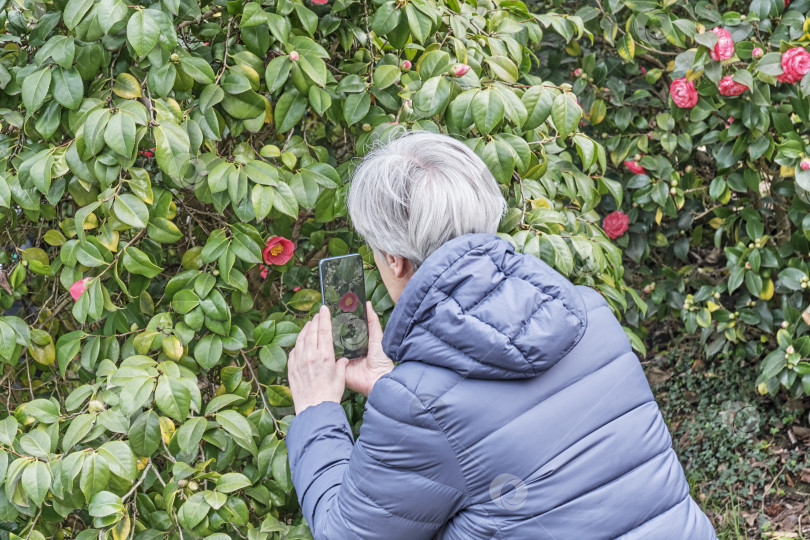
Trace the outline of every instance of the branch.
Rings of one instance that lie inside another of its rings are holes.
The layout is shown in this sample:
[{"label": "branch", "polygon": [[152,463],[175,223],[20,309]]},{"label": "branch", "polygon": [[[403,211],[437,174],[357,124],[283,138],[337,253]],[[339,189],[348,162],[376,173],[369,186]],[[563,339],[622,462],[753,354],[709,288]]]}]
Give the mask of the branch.
[{"label": "branch", "polygon": [[219,13],[220,7],[216,7],[205,13],[198,19],[181,22],[177,27],[178,30],[182,30],[184,28],[188,26],[202,22],[202,21],[212,17],[216,14]]}]

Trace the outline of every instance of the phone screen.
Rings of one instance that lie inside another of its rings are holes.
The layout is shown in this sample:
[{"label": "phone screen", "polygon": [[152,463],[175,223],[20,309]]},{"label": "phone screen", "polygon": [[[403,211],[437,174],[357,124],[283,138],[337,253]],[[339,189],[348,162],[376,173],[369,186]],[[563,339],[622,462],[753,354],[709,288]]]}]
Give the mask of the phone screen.
[{"label": "phone screen", "polygon": [[329,308],[331,314],[333,338],[336,359],[344,357],[351,359],[367,356],[368,334],[364,277],[362,257],[359,253],[322,259],[319,266],[323,304]]}]

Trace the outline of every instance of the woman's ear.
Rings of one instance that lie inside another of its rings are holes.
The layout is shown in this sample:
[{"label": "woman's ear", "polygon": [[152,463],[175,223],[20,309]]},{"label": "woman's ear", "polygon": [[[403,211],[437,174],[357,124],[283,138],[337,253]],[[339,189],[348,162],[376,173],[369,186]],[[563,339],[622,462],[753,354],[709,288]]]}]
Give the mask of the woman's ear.
[{"label": "woman's ear", "polygon": [[408,259],[400,256],[396,256],[388,254],[385,254],[385,262],[389,267],[394,278],[399,279],[410,277],[414,271],[413,266]]}]

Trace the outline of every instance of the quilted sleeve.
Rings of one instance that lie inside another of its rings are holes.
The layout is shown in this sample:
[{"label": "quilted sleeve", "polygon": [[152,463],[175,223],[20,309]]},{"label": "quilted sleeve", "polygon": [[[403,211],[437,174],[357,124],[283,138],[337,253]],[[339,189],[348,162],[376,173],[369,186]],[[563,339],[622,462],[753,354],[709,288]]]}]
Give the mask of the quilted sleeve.
[{"label": "quilted sleeve", "polygon": [[400,383],[388,377],[382,377],[375,385],[368,401],[360,434],[355,445],[343,409],[336,402],[327,402],[306,409],[292,421],[287,440],[292,477],[304,514],[316,540],[347,539],[373,539],[408,540],[429,539],[467,502],[466,485],[455,454],[448,439],[422,401]]}]

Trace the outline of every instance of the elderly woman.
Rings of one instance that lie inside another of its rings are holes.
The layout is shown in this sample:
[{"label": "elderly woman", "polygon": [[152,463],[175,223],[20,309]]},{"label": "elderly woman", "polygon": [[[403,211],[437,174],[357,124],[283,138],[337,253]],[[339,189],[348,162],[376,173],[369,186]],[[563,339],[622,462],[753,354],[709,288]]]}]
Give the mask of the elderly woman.
[{"label": "elderly woman", "polygon": [[[467,146],[443,134],[408,134],[368,154],[355,172],[348,201],[351,220],[372,250],[385,286],[396,304],[383,335],[378,318],[369,305],[369,350],[367,358],[349,361],[334,357],[329,311],[324,307],[303,329],[289,358],[289,380],[297,414],[289,429],[287,442],[293,482],[306,518],[316,539],[525,539],[602,538],[686,540],[716,539],[714,530],[693,499],[667,429],[639,363],[622,328],[599,293],[573,284],[536,257],[517,253],[510,243],[495,234],[506,203],[488,167]],[[356,442],[340,403],[346,387],[368,396],[363,424]]]}]

